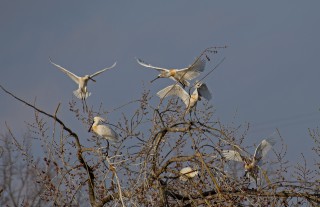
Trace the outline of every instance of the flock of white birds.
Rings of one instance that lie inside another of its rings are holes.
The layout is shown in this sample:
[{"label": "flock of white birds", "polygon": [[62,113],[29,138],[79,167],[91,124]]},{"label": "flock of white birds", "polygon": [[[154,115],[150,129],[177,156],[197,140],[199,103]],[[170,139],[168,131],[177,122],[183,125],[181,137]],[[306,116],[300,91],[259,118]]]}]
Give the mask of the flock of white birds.
[{"label": "flock of white birds", "polygon": [[[192,64],[185,68],[179,69],[170,69],[153,66],[138,58],[135,60],[142,66],[154,69],[160,72],[160,73],[152,82],[160,78],[169,78],[175,81],[175,84],[166,87],[158,92],[157,95],[162,99],[169,96],[176,96],[180,98],[186,106],[185,114],[189,112],[196,106],[197,102],[203,98],[210,100],[212,96],[206,84],[199,81],[194,82],[194,91],[190,95],[184,88],[190,86],[189,82],[197,77],[204,71],[206,64],[206,60],[199,57]],[[223,150],[222,155],[225,159],[244,163],[245,174],[252,177],[257,181],[257,175],[263,159],[275,143],[274,139],[264,139],[258,146],[255,151],[253,157],[248,157],[239,152],[241,149],[240,147],[235,150]],[[58,68],[67,75],[78,85],[78,89],[72,92],[75,96],[83,101],[83,105],[86,105],[85,101],[91,94],[87,89],[87,85],[89,80],[96,82],[93,78],[107,70],[114,68],[116,66],[116,62],[111,66],[98,71],[90,75],[87,75],[80,77],[69,71],[63,67],[54,63],[50,58],[50,63]],[[99,124],[101,122],[106,121],[102,118],[98,116],[94,117],[94,121],[89,130],[92,131],[104,139],[116,142],[119,140],[119,136],[113,129],[108,126]],[[198,170],[188,167],[180,169],[180,181],[186,181],[194,177],[199,174]]]}]

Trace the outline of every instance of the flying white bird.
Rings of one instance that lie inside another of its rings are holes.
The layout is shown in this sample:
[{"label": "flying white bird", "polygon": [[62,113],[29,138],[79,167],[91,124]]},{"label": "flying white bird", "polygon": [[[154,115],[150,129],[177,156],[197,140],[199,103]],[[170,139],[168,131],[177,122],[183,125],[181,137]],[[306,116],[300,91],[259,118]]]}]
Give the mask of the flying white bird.
[{"label": "flying white bird", "polygon": [[198,173],[198,170],[194,170],[190,167],[184,167],[186,168],[182,168],[180,171],[181,176],[179,178],[180,180],[185,182],[186,181],[189,179],[191,179],[197,175],[198,175],[199,171]]},{"label": "flying white bird", "polygon": [[78,83],[78,89],[74,91],[73,90],[74,95],[78,98],[84,100],[90,96],[91,94],[91,93],[87,91],[87,86],[88,80],[93,80],[91,81],[97,82],[92,78],[94,77],[105,71],[114,67],[115,67],[116,63],[116,62],[110,67],[103,69],[90,75],[86,75],[82,77],[80,77],[69,71],[61,66],[54,63],[49,59],[51,64],[52,64],[57,67],[64,73],[70,77],[77,85]]},{"label": "flying white bird", "polygon": [[257,177],[259,170],[260,165],[262,164],[262,160],[266,155],[268,152],[276,142],[273,138],[269,138],[261,141],[262,142],[258,145],[252,158],[241,155],[238,151],[232,150],[223,150],[222,153],[223,157],[227,158],[226,159],[244,163],[245,173],[246,176],[248,172],[250,176],[254,178],[257,183]]},{"label": "flying white bird", "polygon": [[196,106],[197,103],[202,97],[208,100],[209,100],[213,97],[212,96],[206,84],[204,83],[199,82],[195,85],[195,89],[191,95],[189,95],[181,86],[174,84],[176,85],[171,85],[161,90],[156,94],[162,99],[165,97],[171,96],[173,95],[177,96],[184,102],[186,106],[186,110],[185,114],[189,112],[192,108]]},{"label": "flying white bird", "polygon": [[155,79],[150,82],[152,82],[159,78],[169,78],[180,83],[183,87],[188,86],[191,84],[186,80],[191,80],[199,76],[201,71],[202,72],[203,72],[205,68],[206,63],[205,59],[198,58],[189,66],[185,68],[179,69],[169,69],[153,66],[149,64],[138,58],[136,58],[137,62],[141,65],[145,67],[152,68],[158,70],[160,73]]},{"label": "flying white bird", "polygon": [[119,136],[118,135],[113,129],[108,126],[104,125],[99,125],[100,121],[106,121],[103,118],[99,117],[94,117],[94,121],[90,128],[89,128],[88,132],[90,132],[91,129],[98,135],[103,138],[107,140],[113,141],[114,142],[118,141]]}]

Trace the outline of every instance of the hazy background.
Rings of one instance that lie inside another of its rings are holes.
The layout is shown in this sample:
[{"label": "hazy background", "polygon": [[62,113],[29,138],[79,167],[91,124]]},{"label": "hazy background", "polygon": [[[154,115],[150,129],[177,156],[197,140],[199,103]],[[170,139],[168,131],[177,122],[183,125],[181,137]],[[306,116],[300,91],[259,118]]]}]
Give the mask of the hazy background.
[{"label": "hazy background", "polygon": [[[319,86],[320,70],[319,66],[320,36],[320,1],[270,1],[266,2],[246,1],[157,1],[90,1],[19,1],[1,0],[0,5],[0,53],[1,69],[0,84],[18,96],[32,102],[36,99],[37,106],[53,114],[59,102],[62,104],[58,116],[83,137],[90,135],[68,110],[68,103],[73,97],[72,91],[77,88],[73,81],[48,62],[49,56],[58,64],[80,76],[93,73],[118,61],[116,68],[106,72],[96,78],[96,83],[89,82],[89,90],[92,94],[87,103],[97,110],[102,101],[104,109],[111,109],[140,97],[144,85],[154,93],[173,82],[169,80],[158,80],[152,84],[148,82],[158,74],[154,70],[140,67],[133,58],[138,57],[156,66],[181,68],[190,64],[206,47],[227,45],[228,49],[222,50],[216,61],[226,56],[224,63],[205,80],[214,95],[212,103],[216,109],[216,118],[226,123],[250,123],[252,127],[248,136],[248,142],[257,143],[278,128],[288,146],[288,159],[293,160],[299,158],[302,151],[308,159],[315,158],[311,152],[312,142],[307,129],[317,127],[320,119],[319,109],[320,105]],[[0,91],[0,133],[6,133],[5,120],[17,135],[26,132],[25,121],[33,121],[33,111]],[[110,122],[115,121],[122,115],[117,111],[108,117]],[[209,63],[205,71],[212,69],[216,62]],[[153,102],[158,104],[158,99],[154,96]],[[130,109],[124,107],[123,112]]]}]

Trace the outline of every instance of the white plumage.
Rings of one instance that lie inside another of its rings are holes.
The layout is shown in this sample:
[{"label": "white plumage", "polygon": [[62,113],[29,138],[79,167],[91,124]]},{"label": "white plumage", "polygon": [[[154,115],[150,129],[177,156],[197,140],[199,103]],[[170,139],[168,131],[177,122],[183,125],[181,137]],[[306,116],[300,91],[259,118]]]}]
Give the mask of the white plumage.
[{"label": "white plumage", "polygon": [[180,171],[181,176],[179,178],[180,180],[185,182],[186,181],[189,179],[193,178],[194,177],[199,174],[198,170],[195,170],[190,167],[184,167],[186,168],[182,168]]},{"label": "white plumage", "polygon": [[92,78],[111,68],[115,67],[116,63],[116,62],[111,66],[109,67],[96,72],[90,75],[86,75],[82,77],[80,77],[71,72],[59,65],[52,62],[51,59],[49,59],[51,64],[52,64],[57,67],[64,73],[70,77],[78,86],[78,89],[74,91],[73,92],[76,97],[83,100],[87,98],[91,95],[91,93],[87,91],[87,83],[89,79],[95,82],[97,82]]},{"label": "white plumage", "polygon": [[100,121],[106,121],[103,118],[99,117],[94,117],[94,122],[90,128],[89,131],[92,129],[96,134],[105,139],[116,142],[116,140],[117,142],[119,137],[118,135],[113,129],[108,126],[104,125],[99,125]]},{"label": "white plumage", "polygon": [[137,57],[137,62],[141,65],[145,67],[152,68],[157,70],[161,73],[155,79],[150,82],[152,82],[157,79],[160,78],[169,78],[180,83],[183,87],[188,86],[191,84],[186,80],[191,80],[199,76],[201,71],[202,72],[203,72],[205,68],[206,62],[204,59],[197,58],[194,62],[194,63],[189,66],[185,68],[179,69],[170,69],[153,66],[149,64],[138,58]]},{"label": "white plumage", "polygon": [[265,157],[268,152],[276,142],[273,138],[269,138],[261,141],[262,142],[258,145],[252,158],[251,157],[247,157],[234,150],[223,150],[222,153],[223,157],[224,157],[229,160],[240,162],[243,162],[246,173],[250,172],[250,175],[256,179],[259,168],[259,167],[262,163],[262,161]]},{"label": "white plumage", "polygon": [[195,89],[191,95],[189,95],[181,86],[174,84],[176,85],[171,85],[159,91],[157,94],[161,99],[172,95],[177,96],[183,101],[186,106],[186,113],[190,111],[197,103],[201,98],[202,97],[208,100],[209,100],[213,97],[212,96],[205,83],[198,82],[195,86]]}]

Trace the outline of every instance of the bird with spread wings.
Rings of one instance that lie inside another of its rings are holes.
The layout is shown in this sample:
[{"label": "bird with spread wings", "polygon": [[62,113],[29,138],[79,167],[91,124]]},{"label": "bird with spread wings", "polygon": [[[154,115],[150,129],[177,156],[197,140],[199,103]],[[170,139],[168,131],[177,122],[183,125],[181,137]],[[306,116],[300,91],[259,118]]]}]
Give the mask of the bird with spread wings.
[{"label": "bird with spread wings", "polygon": [[228,160],[230,160],[244,163],[245,174],[246,176],[249,172],[249,175],[255,179],[255,180],[257,184],[257,178],[259,170],[259,168],[261,165],[263,160],[267,154],[269,152],[276,142],[275,142],[274,138],[269,138],[262,140],[255,150],[255,154],[251,157],[245,156],[241,153],[239,152],[241,147],[237,147],[238,150],[223,150],[222,152],[222,156]]},{"label": "bird with spread wings", "polygon": [[155,79],[150,82],[152,82],[158,79],[159,78],[169,78],[181,84],[183,88],[190,85],[191,84],[187,81],[193,79],[199,76],[201,72],[203,72],[205,68],[206,62],[206,60],[199,57],[189,66],[185,68],[179,69],[170,69],[153,66],[149,64],[138,58],[136,58],[137,62],[141,65],[148,68],[152,68],[155,69],[161,73],[155,78]]}]

